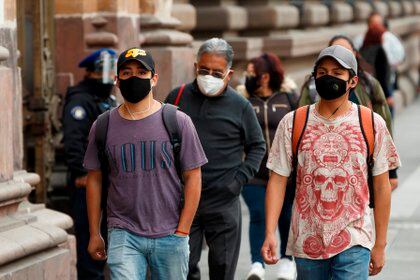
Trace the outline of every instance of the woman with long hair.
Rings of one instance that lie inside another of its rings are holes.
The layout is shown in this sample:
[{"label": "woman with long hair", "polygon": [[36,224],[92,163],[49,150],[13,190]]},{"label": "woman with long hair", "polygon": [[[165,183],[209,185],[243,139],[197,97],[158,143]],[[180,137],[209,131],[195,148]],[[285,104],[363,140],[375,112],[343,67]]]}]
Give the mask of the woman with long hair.
[{"label": "woman with long hair", "polygon": [[[279,122],[287,113],[295,109],[297,104],[296,85],[291,79],[285,77],[284,70],[278,57],[273,54],[267,53],[251,60],[248,64],[247,69],[245,86],[248,93],[248,98],[255,110],[267,144],[267,151],[269,151]],[[269,172],[266,167],[267,155],[266,155],[255,178],[248,184],[243,187],[242,195],[248,207],[250,214],[250,221],[249,234],[251,251],[252,267],[246,279],[263,279],[265,273],[263,260],[261,256],[261,248],[264,240],[265,232],[265,189],[269,176]],[[292,195],[288,194],[283,209],[279,222],[279,228],[281,243],[281,258],[277,274],[278,279],[294,279],[296,275],[296,269],[292,257],[286,255],[286,248],[290,224],[291,210],[293,199]]]}]

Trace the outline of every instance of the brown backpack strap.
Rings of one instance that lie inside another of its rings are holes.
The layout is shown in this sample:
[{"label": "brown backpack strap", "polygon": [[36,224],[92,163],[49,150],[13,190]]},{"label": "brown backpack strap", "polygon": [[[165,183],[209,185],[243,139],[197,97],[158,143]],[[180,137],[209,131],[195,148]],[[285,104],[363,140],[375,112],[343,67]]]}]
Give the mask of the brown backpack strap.
[{"label": "brown backpack strap", "polygon": [[182,95],[186,85],[185,83],[183,84],[182,84],[178,91],[177,96],[173,105],[178,106],[179,103]]},{"label": "brown backpack strap", "polygon": [[306,105],[295,110],[294,117],[293,117],[292,138],[292,150],[293,156],[296,160],[297,155],[299,146],[302,138],[302,136],[307,124],[309,113],[309,105]]},{"label": "brown backpack strap", "polygon": [[374,209],[375,205],[374,197],[373,180],[373,171],[374,161],[373,157],[375,140],[375,132],[373,111],[366,107],[358,105],[359,120],[362,133],[367,146],[368,153],[367,157],[368,175],[369,200],[369,207]]},{"label": "brown backpack strap", "polygon": [[362,133],[365,139],[366,143],[368,147],[368,156],[369,158],[373,157],[374,149],[375,136],[374,121],[373,111],[370,109],[366,107],[359,105],[358,108],[360,125],[361,127]]}]

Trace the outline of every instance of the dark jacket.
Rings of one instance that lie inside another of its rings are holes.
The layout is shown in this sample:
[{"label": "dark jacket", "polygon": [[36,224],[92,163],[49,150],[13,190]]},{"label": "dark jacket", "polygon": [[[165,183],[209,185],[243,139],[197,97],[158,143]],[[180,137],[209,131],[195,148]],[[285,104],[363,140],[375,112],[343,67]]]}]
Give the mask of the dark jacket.
[{"label": "dark jacket", "polygon": [[[195,81],[186,85],[178,105],[181,110],[190,116],[194,124],[209,162],[202,167],[203,189],[202,199],[206,199],[206,195],[217,192],[222,195],[227,193],[235,197],[240,194],[241,186],[253,177],[257,171],[266,150],[263,135],[253,108],[249,102],[228,86],[222,95],[215,97],[206,97],[199,90]],[[180,88],[175,88],[168,96],[165,102],[173,104]]]},{"label": "dark jacket", "polygon": [[[255,95],[251,95],[249,99],[257,115],[258,120],[263,132],[264,137],[266,142],[267,150],[268,151],[270,150],[278,125],[282,118],[288,113],[296,108],[297,104],[297,98],[295,93],[291,92],[276,92],[267,99],[264,99]],[[252,184],[266,184],[269,178],[269,171],[266,166],[268,156],[268,152],[267,152],[264,157],[259,170],[255,177],[251,181]]]},{"label": "dark jacket", "polygon": [[112,107],[115,107],[115,99],[110,97],[100,99],[97,86],[96,81],[89,79],[85,79],[75,86],[69,88],[66,95],[63,113],[63,138],[65,155],[67,164],[72,177],[73,178],[79,177],[87,174],[87,172],[83,166],[83,161],[88,142],[88,136],[93,123],[99,115]]},{"label": "dark jacket", "polygon": [[360,54],[369,65],[371,70],[370,71],[374,76],[380,83],[384,92],[386,98],[392,96],[391,85],[391,67],[389,63],[385,52],[382,45],[373,45],[368,47],[363,46],[360,50]]}]

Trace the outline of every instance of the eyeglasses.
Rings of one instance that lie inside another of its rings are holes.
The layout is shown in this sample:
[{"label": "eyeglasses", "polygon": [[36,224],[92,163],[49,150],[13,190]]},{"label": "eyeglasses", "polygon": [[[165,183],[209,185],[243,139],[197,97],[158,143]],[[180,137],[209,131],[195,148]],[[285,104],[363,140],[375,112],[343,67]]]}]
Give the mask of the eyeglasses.
[{"label": "eyeglasses", "polygon": [[224,79],[226,75],[225,74],[225,73],[218,71],[212,71],[214,70],[200,68],[200,69],[197,70],[198,75],[204,75],[202,76],[209,75],[210,75],[216,78],[220,79]]}]

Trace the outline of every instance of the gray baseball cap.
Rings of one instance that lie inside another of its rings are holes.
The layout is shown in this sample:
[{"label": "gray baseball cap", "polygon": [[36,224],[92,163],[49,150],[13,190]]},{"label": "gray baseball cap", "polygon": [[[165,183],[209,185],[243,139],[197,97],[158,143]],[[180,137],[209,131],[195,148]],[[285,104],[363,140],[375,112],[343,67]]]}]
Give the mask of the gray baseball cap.
[{"label": "gray baseball cap", "polygon": [[316,67],[322,59],[326,57],[330,57],[337,61],[338,63],[346,69],[353,70],[355,74],[357,74],[358,64],[357,66],[357,61],[353,53],[349,50],[341,46],[337,45],[333,45],[322,50],[319,55],[315,63]]}]

